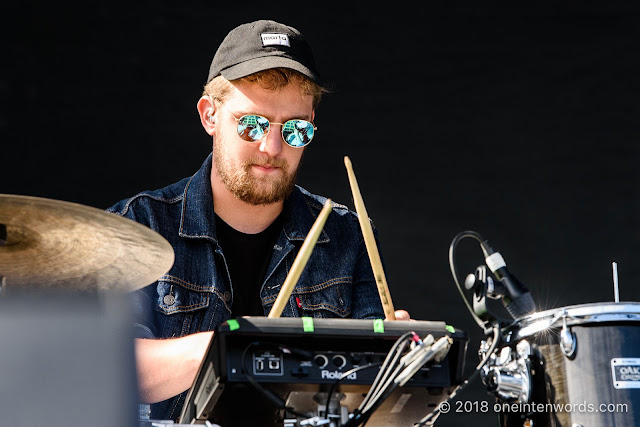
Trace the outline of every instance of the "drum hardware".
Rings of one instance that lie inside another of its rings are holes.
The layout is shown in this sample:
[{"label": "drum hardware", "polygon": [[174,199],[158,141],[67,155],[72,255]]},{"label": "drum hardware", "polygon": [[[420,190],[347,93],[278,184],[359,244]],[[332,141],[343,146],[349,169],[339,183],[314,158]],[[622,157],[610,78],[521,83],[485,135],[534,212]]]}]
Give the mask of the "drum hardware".
[{"label": "drum hardware", "polygon": [[[510,273],[501,254],[493,249],[486,240],[478,233],[474,231],[464,231],[455,236],[449,248],[449,264],[455,284],[467,308],[478,325],[487,333],[492,329],[492,325],[496,323],[506,323],[530,315],[536,311],[536,307],[530,292],[514,275]],[[476,269],[476,273],[468,276],[465,280],[465,286],[467,290],[474,290],[473,307],[469,302],[459,282],[455,254],[459,242],[465,238],[472,238],[478,242],[484,255],[486,266],[482,265]],[[506,319],[500,314],[491,309],[486,303],[486,297],[500,300],[512,319]],[[495,280],[486,273],[486,267],[494,274]]]},{"label": "drum hardware", "polygon": [[[451,394],[450,400],[469,383],[475,376],[480,375],[483,381],[499,398],[521,402],[529,402],[532,389],[532,380],[529,358],[531,354],[531,348],[526,340],[515,345],[515,350],[508,346],[501,349],[498,357],[497,350],[501,341],[509,342],[511,337],[508,330],[503,331],[501,326],[513,324],[517,319],[525,317],[536,311],[536,306],[530,293],[525,286],[508,271],[505,261],[499,252],[495,251],[479,233],[472,231],[465,231],[455,236],[449,248],[449,264],[455,284],[468,310],[476,322],[488,334],[493,333],[492,339],[482,342],[479,354],[481,360],[470,377]],[[459,283],[455,255],[457,246],[463,238],[473,238],[479,243],[484,255],[486,264],[476,268],[475,273],[468,275],[465,280],[465,289],[474,293],[472,306]],[[494,311],[487,303],[487,298],[501,301],[511,318],[506,318],[501,314]],[[431,425],[441,413],[437,408],[433,413],[424,418],[418,425]],[[486,271],[487,266],[495,276],[495,280]]]},{"label": "drum hardware", "polygon": [[621,303],[617,304],[609,302],[610,303],[594,303],[565,307],[561,309],[553,309],[536,313],[529,316],[525,319],[511,323],[503,328],[503,335],[508,343],[512,340],[519,340],[553,328],[558,326],[558,323],[566,321],[567,327],[571,327],[577,325],[613,322],[640,321],[640,311],[635,303]]},{"label": "drum hardware", "polygon": [[618,275],[617,262],[612,262],[613,277],[614,295],[614,301],[615,303],[619,303],[619,296]]},{"label": "drum hardware", "polygon": [[490,348],[485,341],[482,342],[479,354],[482,358],[489,357],[489,362],[481,369],[481,377],[488,390],[494,392],[499,398],[507,400],[517,400],[518,403],[528,403],[530,399],[532,383],[530,369],[531,346],[525,339],[517,344],[515,350],[510,347],[505,347],[500,350],[499,356],[496,356],[496,352],[489,354],[484,353]]},{"label": "drum hardware", "polygon": [[475,274],[469,274],[465,280],[465,288],[468,290],[477,290],[478,297],[483,296],[487,296],[493,299],[498,299],[505,295],[506,290],[499,282],[495,282],[491,277],[487,275],[486,266],[482,265],[476,269]]},{"label": "drum hardware", "polygon": [[[526,294],[526,289],[510,287],[497,273],[504,261],[485,248],[486,243],[478,233],[467,231],[456,236],[451,245],[449,255],[450,267],[456,284],[466,306],[476,322],[489,336],[489,327],[494,329],[493,340],[482,341],[478,353],[481,359],[480,375],[488,391],[496,396],[498,403],[511,403],[522,405],[515,411],[500,412],[500,427],[542,426],[571,427],[610,425],[637,425],[637,417],[633,409],[640,406],[640,346],[640,303],[620,302],[619,295],[617,263],[613,263],[614,302],[577,305],[537,312],[526,298],[514,310],[508,307]],[[495,278],[482,265],[466,278],[463,290],[458,283],[454,252],[459,240],[470,236],[480,243],[485,253],[485,261]],[[487,301],[500,299],[513,319],[505,319]],[[473,292],[473,303],[465,296],[464,290]],[[611,407],[624,409],[608,412],[602,409]]]},{"label": "drum hardware", "polygon": [[[483,341],[484,356],[480,362],[475,368],[470,376],[452,391],[447,399],[442,403],[448,403],[454,400],[460,392],[464,390],[481,372],[484,367],[489,361],[491,354],[492,356],[500,340],[500,331],[498,326],[495,324],[492,328],[493,336],[486,341]],[[417,427],[424,426],[432,426],[442,413],[441,410],[442,406],[438,406],[434,411],[427,415],[417,423],[413,425]]]},{"label": "drum hardware", "polygon": [[136,290],[154,282],[171,268],[174,258],[173,248],[162,236],[144,225],[111,213],[95,208],[74,203],[28,196],[0,194],[0,273],[5,277],[4,291],[36,289],[79,291],[103,291],[116,290],[126,292]]},{"label": "drum hardware", "polygon": [[[341,403],[347,396],[345,393],[334,393],[330,396],[325,392],[317,392],[312,399],[317,405],[316,413],[321,414],[325,414],[325,416],[316,416],[300,421],[296,419],[284,419],[284,427],[309,426],[340,426],[348,422],[349,418],[349,408]],[[326,403],[328,398],[330,399],[328,412]]]},{"label": "drum hardware", "polygon": [[[502,427],[511,427],[529,425],[541,426],[578,427],[593,425],[635,425],[634,408],[640,406],[640,360],[637,356],[640,339],[640,303],[615,303],[609,302],[571,306],[539,312],[502,327],[502,341],[506,346],[494,352],[483,372],[486,388],[496,394],[499,402],[515,402],[532,405],[523,407],[523,412],[500,413]],[[519,388],[529,380],[529,400],[518,394]],[[479,352],[480,357],[489,354],[488,343],[482,342]],[[625,408],[608,413],[604,408]],[[576,348],[579,339],[582,343],[580,351]],[[531,407],[545,408],[531,412]],[[555,410],[556,405],[568,409]],[[531,424],[523,423],[527,419]]]},{"label": "drum hardware", "polygon": [[468,275],[465,280],[464,285],[466,289],[474,293],[472,304],[474,313],[485,323],[490,323],[494,320],[496,315],[491,312],[487,305],[486,300],[487,297],[494,300],[499,300],[505,295],[506,291],[503,285],[499,282],[494,281],[492,277],[488,275],[486,266],[482,265],[477,267],[475,272]]},{"label": "drum hardware", "polygon": [[[284,419],[284,427],[296,427],[297,425],[304,426],[327,426],[331,424],[331,420],[322,418],[320,417],[316,416],[306,420],[300,421],[298,425],[298,419]],[[340,421],[340,424],[342,424],[347,421]],[[347,418],[348,421],[348,415]]]},{"label": "drum hardware", "polygon": [[568,329],[567,324],[567,312],[564,308],[562,319],[563,325],[560,334],[560,339],[561,349],[563,353],[566,357],[571,358],[575,353],[577,342],[576,337],[574,333]]}]

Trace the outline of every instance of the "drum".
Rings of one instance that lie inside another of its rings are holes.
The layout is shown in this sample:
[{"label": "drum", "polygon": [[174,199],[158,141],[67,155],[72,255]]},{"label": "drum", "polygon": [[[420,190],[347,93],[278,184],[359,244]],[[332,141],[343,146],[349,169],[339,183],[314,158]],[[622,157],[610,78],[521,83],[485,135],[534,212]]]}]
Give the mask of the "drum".
[{"label": "drum", "polygon": [[616,303],[598,303],[570,306],[539,312],[521,319],[503,330],[508,345],[496,352],[483,372],[485,383],[498,397],[495,407],[500,414],[501,426],[558,426],[567,427],[634,426],[640,425],[640,303],[632,302]]}]

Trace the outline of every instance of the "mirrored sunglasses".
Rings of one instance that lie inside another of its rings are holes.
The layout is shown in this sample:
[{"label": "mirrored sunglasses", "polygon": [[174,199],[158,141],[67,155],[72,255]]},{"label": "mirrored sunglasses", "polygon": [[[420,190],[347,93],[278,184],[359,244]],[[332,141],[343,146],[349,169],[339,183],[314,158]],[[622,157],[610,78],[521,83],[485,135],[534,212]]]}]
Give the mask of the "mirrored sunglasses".
[{"label": "mirrored sunglasses", "polygon": [[293,147],[303,147],[309,144],[313,138],[316,128],[312,123],[301,119],[295,119],[289,120],[284,123],[271,122],[266,118],[262,116],[254,114],[248,114],[238,118],[231,114],[238,123],[237,130],[238,135],[244,140],[250,142],[257,142],[267,135],[272,124],[276,124],[281,125],[281,132],[283,140],[289,145]]}]

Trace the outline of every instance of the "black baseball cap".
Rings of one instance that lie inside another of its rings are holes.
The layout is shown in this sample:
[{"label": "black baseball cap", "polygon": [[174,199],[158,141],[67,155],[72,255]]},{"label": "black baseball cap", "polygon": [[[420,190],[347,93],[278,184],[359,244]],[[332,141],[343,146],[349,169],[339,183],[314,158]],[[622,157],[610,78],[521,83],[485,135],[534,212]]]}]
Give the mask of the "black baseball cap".
[{"label": "black baseball cap", "polygon": [[301,73],[317,84],[322,84],[317,71],[311,48],[301,33],[294,28],[271,20],[260,20],[254,22],[243,24],[230,31],[219,47],[211,63],[207,83],[216,77],[221,75],[228,80],[234,80],[264,70],[281,67],[292,69]]}]

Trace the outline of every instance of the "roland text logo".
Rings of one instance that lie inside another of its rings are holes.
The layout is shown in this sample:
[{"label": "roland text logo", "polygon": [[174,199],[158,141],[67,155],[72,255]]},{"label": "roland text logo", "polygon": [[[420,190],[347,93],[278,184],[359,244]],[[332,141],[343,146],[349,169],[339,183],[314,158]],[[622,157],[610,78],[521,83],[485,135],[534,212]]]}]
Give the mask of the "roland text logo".
[{"label": "roland text logo", "polygon": [[[321,370],[321,375],[322,379],[327,379],[336,380],[341,378],[342,377],[342,373],[338,371]],[[357,373],[353,373],[349,374],[346,378],[346,379],[351,380],[356,380],[357,378]]]}]

